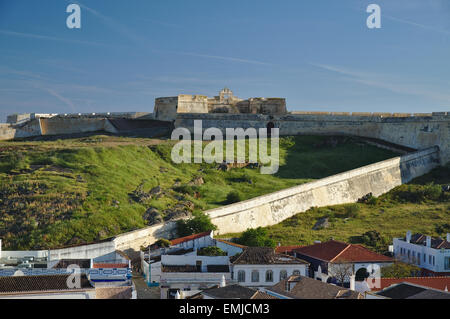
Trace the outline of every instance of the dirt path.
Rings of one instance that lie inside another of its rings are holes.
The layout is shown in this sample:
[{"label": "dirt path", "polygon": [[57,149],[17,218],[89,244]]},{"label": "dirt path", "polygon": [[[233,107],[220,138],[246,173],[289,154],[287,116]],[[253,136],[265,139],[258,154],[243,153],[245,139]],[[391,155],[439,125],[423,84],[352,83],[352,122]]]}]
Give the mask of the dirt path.
[{"label": "dirt path", "polygon": [[144,279],[143,276],[139,275],[134,275],[132,279],[136,289],[137,293],[137,299],[160,299],[160,288],[158,287],[148,287],[147,284]]}]

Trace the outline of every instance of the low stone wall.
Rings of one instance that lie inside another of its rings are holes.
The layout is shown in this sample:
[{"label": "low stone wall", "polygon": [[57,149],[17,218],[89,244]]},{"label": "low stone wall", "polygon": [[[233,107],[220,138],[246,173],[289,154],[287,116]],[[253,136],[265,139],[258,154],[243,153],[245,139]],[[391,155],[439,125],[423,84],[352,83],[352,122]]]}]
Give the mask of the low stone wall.
[{"label": "low stone wall", "polygon": [[356,202],[361,197],[371,192],[374,196],[378,196],[396,187],[428,172],[439,164],[439,151],[437,147],[432,148],[407,155],[387,160],[315,181],[238,203],[206,211],[214,224],[218,226],[219,233],[230,233],[244,231],[248,228],[262,227],[276,224],[298,213],[306,211],[310,208]]}]

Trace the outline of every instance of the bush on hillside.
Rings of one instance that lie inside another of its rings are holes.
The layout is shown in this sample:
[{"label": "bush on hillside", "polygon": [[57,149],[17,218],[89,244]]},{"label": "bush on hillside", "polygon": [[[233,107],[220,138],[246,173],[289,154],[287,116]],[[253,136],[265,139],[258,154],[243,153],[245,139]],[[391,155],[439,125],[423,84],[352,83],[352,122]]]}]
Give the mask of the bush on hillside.
[{"label": "bush on hillside", "polygon": [[436,185],[433,183],[425,185],[402,185],[396,188],[392,192],[392,198],[403,202],[407,202],[418,203],[423,202],[427,200],[432,200],[434,201],[440,199],[442,192],[442,188],[440,185]]},{"label": "bush on hillside", "polygon": [[232,191],[228,193],[226,199],[226,204],[230,204],[242,201],[242,199],[241,194],[237,191]]},{"label": "bush on hillside", "polygon": [[183,219],[176,222],[177,233],[179,237],[189,236],[190,235],[218,229],[217,226],[212,223],[209,216],[202,212],[194,212],[190,218],[186,220]]},{"label": "bush on hillside", "polygon": [[275,241],[268,237],[267,230],[261,227],[259,227],[255,229],[248,229],[244,232],[242,234],[237,241],[239,244],[251,247],[275,247],[276,245]]}]

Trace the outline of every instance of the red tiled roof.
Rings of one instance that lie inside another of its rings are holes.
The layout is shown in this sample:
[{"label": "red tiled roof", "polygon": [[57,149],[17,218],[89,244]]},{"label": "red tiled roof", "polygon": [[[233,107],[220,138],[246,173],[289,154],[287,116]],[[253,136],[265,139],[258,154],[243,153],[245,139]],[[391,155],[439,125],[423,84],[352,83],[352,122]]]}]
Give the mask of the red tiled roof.
[{"label": "red tiled roof", "polygon": [[277,246],[275,250],[277,254],[278,253],[289,254],[295,249],[301,248],[305,246],[295,245],[291,245],[293,246]]},{"label": "red tiled roof", "polygon": [[322,243],[315,244],[295,249],[294,252],[296,252],[307,256],[326,261],[330,261],[334,258],[346,248],[349,244],[337,241],[331,240],[330,241]]},{"label": "red tiled roof", "polygon": [[392,258],[373,252],[363,246],[354,244],[349,244],[339,241],[331,240],[326,242],[294,249],[294,252],[325,261],[330,262],[344,261],[353,262],[388,262],[392,261]]},{"label": "red tiled roof", "polygon": [[373,288],[372,291],[376,291],[381,290],[395,284],[399,284],[400,283],[405,282],[422,286],[436,289],[440,290],[445,291],[445,289],[450,290],[450,276],[444,277],[417,277],[395,278],[380,278],[380,288]]},{"label": "red tiled roof", "polygon": [[365,262],[391,262],[394,260],[391,258],[374,252],[360,245],[350,244],[348,248],[346,249],[334,259],[332,261],[344,261]]},{"label": "red tiled roof", "polygon": [[181,243],[189,241],[210,235],[211,231],[206,231],[208,232],[198,233],[200,234],[195,234],[188,236],[183,237],[172,240],[170,242],[171,245],[177,245]]},{"label": "red tiled roof", "polygon": [[94,263],[93,266],[93,268],[128,268],[128,264],[126,263]]}]

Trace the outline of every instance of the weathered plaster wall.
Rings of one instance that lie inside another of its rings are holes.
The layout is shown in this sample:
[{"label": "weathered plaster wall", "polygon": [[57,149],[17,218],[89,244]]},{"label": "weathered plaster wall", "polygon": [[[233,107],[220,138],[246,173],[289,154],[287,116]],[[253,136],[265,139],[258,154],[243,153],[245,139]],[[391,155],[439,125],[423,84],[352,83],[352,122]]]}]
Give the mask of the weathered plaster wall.
[{"label": "weathered plaster wall", "polygon": [[73,117],[59,117],[57,118],[52,118],[40,119],[42,135],[55,135],[72,134],[89,132],[104,131],[115,133],[116,131],[107,119],[103,118]]},{"label": "weathered plaster wall", "polygon": [[156,98],[155,101],[154,112],[155,118],[160,120],[167,121],[171,121],[175,119],[176,117],[178,102],[178,96],[174,97],[168,97]]},{"label": "weathered plaster wall", "polygon": [[178,107],[177,112],[180,113],[208,113],[208,100],[207,96],[201,95],[179,95],[178,98]]},{"label": "weathered plaster wall", "polygon": [[240,232],[250,228],[273,225],[298,213],[303,212],[312,207],[317,207],[355,202],[360,198],[370,192],[377,196],[387,192],[393,188],[409,181],[428,172],[439,164],[439,151],[436,146],[425,150],[394,158],[315,181],[238,203],[206,211],[211,218],[213,223],[217,225],[220,233]]}]

